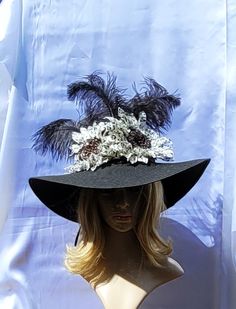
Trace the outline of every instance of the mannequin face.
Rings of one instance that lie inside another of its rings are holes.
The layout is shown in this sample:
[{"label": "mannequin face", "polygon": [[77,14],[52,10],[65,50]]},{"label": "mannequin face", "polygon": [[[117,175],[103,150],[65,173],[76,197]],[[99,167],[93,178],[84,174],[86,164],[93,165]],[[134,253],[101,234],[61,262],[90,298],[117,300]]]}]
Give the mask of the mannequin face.
[{"label": "mannequin face", "polygon": [[140,203],[140,199],[142,192],[142,186],[137,187],[126,188],[112,189],[101,189],[97,190],[96,195],[98,199],[98,205],[101,216],[108,226],[117,231],[122,232],[126,232],[132,229],[135,225],[137,221],[138,211]]}]

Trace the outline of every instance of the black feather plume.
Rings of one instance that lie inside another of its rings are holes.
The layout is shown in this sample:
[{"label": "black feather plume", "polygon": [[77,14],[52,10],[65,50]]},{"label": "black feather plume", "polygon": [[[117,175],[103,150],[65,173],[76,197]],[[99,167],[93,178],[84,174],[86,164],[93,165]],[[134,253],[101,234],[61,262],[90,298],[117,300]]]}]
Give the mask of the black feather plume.
[{"label": "black feather plume", "polygon": [[50,152],[53,158],[53,159],[57,160],[65,158],[68,159],[70,152],[69,146],[71,145],[72,141],[71,135],[73,131],[79,132],[79,128],[75,121],[68,119],[59,119],[48,124],[44,126],[39,130],[33,134],[32,139],[33,143],[32,148],[38,153],[44,155],[48,152]]},{"label": "black feather plume", "polygon": [[180,98],[169,94],[165,88],[159,84],[153,79],[149,78],[145,78],[144,81],[145,86],[140,90],[144,90],[140,92],[137,91],[135,84],[134,84],[133,88],[136,94],[128,103],[129,111],[133,113],[137,118],[141,110],[145,112],[147,116],[147,123],[152,129],[157,130],[161,132],[169,127],[171,123],[171,116],[173,109],[180,105]]},{"label": "black feather plume", "polygon": [[84,112],[87,116],[87,124],[90,125],[96,120],[100,119],[106,116],[110,116],[117,117],[118,113],[118,107],[125,105],[125,99],[123,94],[125,90],[119,89],[116,85],[116,77],[112,74],[108,73],[107,78],[107,83],[96,71],[86,77],[86,81],[78,81],[67,86],[69,87],[67,92],[69,100],[77,100],[81,106]]},{"label": "black feather plume", "polygon": [[72,132],[80,132],[80,128],[91,125],[96,121],[104,121],[104,116],[110,116],[118,118],[118,107],[129,113],[133,113],[137,119],[140,112],[144,111],[147,116],[147,123],[151,128],[160,132],[167,129],[171,122],[171,116],[173,109],[180,105],[180,99],[174,95],[170,95],[167,90],[151,78],[144,78],[144,87],[138,92],[134,83],[133,87],[135,94],[132,99],[127,100],[124,94],[124,90],[116,87],[116,77],[112,74],[108,73],[106,82],[102,79],[96,71],[86,77],[86,81],[78,81],[68,86],[68,99],[79,101],[80,105],[79,112],[83,111],[84,119],[80,117],[77,122],[70,119],[60,119],[52,122],[38,130],[32,137],[33,144],[32,148],[38,153],[44,155],[49,151],[53,158],[57,160],[65,158],[69,160],[73,158],[69,156],[72,153],[69,147],[73,144],[72,136]]}]

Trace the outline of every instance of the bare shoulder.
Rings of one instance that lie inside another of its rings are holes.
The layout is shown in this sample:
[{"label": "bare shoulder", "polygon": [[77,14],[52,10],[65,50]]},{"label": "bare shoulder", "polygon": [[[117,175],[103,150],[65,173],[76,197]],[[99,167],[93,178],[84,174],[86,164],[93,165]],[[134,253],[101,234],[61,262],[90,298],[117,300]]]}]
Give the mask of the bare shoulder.
[{"label": "bare shoulder", "polygon": [[181,266],[177,261],[170,257],[168,257],[167,265],[168,271],[172,275],[177,277],[182,275],[184,274],[184,270]]}]

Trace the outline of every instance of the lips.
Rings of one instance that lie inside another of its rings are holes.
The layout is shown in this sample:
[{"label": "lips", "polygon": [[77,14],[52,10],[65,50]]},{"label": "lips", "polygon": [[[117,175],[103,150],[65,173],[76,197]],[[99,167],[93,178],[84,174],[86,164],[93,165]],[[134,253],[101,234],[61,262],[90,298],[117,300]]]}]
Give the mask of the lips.
[{"label": "lips", "polygon": [[133,217],[129,214],[115,214],[117,215],[113,215],[112,217],[115,221],[124,222],[131,222],[132,218]]}]

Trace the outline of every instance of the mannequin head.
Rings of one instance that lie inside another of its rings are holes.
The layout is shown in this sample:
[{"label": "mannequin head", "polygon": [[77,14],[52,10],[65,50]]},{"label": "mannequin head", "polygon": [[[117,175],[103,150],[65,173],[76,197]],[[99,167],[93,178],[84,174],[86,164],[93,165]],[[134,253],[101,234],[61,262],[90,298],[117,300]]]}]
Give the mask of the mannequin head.
[{"label": "mannequin head", "polygon": [[65,261],[65,265],[69,271],[80,274],[88,281],[95,284],[101,281],[101,274],[104,273],[103,252],[106,240],[106,235],[103,228],[108,227],[121,233],[133,231],[138,239],[141,249],[148,259],[154,265],[158,265],[166,255],[170,255],[172,251],[172,246],[161,238],[157,231],[160,214],[165,208],[163,197],[163,188],[161,182],[157,182],[150,184],[137,187],[117,189],[81,189],[78,204],[78,221],[81,225],[81,232],[79,242],[76,247],[71,247],[67,246],[67,253]]}]

